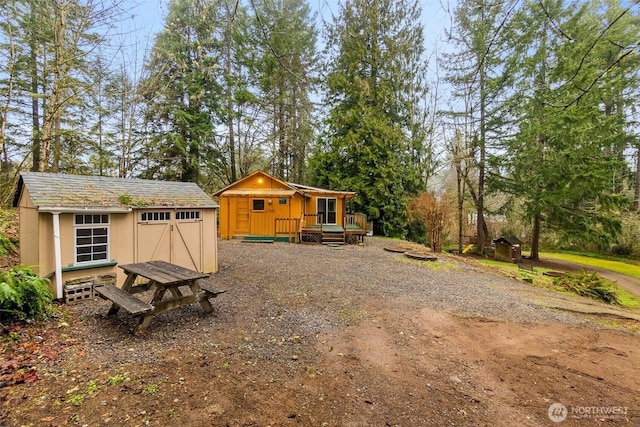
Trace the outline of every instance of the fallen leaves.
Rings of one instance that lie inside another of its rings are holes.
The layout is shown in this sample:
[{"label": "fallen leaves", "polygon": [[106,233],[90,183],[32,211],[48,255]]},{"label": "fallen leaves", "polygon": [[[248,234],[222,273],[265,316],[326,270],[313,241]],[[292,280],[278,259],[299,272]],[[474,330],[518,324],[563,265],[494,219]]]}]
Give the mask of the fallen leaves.
[{"label": "fallen leaves", "polygon": [[58,344],[48,344],[42,337],[29,328],[22,328],[20,333],[15,332],[9,335],[15,339],[5,339],[2,346],[2,353],[6,359],[0,365],[0,388],[21,383],[29,384],[41,379],[37,369],[38,364],[56,359],[62,350],[62,346]]}]

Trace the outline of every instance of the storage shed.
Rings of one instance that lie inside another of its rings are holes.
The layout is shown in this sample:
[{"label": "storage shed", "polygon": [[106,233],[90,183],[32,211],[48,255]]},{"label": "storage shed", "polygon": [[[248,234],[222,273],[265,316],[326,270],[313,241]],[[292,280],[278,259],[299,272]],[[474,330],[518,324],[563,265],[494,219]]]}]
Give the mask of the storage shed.
[{"label": "storage shed", "polygon": [[40,276],[51,278],[54,296],[62,299],[65,295],[65,287],[108,281],[122,282],[124,275],[117,265],[154,260],[162,260],[201,272],[213,273],[218,270],[216,217],[218,205],[194,183],[28,172],[21,173],[13,204],[20,209],[20,253],[22,265],[32,266]]},{"label": "storage shed", "polygon": [[514,236],[510,236],[508,237],[500,237],[494,241],[495,245],[495,259],[499,261],[510,262],[519,262],[522,260],[521,249],[522,242],[518,238]]}]

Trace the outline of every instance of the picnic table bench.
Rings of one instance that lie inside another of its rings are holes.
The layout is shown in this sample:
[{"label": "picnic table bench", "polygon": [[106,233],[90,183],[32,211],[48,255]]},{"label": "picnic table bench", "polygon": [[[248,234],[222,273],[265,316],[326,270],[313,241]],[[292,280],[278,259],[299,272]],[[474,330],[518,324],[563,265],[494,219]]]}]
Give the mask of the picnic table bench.
[{"label": "picnic table bench", "polygon": [[535,268],[530,264],[518,263],[518,268],[524,270],[534,273],[536,272]]},{"label": "picnic table bench", "polygon": [[[140,316],[139,323],[135,329],[133,334],[139,334],[145,331],[151,321],[158,313],[185,305],[198,302],[207,313],[214,312],[209,300],[226,291],[222,290],[211,291],[206,289],[202,289],[198,281],[209,277],[210,275],[192,270],[163,261],[151,261],[139,263],[129,264],[120,266],[127,275],[125,282],[121,288],[111,285],[98,286],[94,289],[100,296],[112,302],[108,315],[116,315],[121,308],[135,316]],[[134,295],[151,289],[155,289],[151,302],[146,302]],[[136,280],[140,277],[146,278],[149,282],[136,284]],[[186,287],[190,292],[186,294],[179,288]],[[168,298],[163,299],[167,292],[171,293]]]}]

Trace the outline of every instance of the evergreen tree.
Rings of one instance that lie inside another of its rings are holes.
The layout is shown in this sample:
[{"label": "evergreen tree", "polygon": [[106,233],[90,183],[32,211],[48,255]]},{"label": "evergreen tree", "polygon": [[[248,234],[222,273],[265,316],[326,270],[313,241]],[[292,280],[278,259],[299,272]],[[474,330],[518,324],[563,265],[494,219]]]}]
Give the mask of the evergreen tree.
[{"label": "evergreen tree", "polygon": [[417,1],[365,0],[348,0],[341,8],[338,19],[327,28],[328,56],[326,66],[326,103],[328,110],[325,133],[312,163],[317,184],[332,188],[357,192],[353,208],[366,214],[374,223],[374,231],[379,234],[398,236],[404,234],[406,223],[406,209],[408,198],[420,189],[420,171],[416,162],[415,149],[420,150],[419,141],[420,126],[413,121],[420,106],[417,102],[427,90],[416,77],[416,71],[425,71],[422,56],[424,43],[422,29],[419,23],[420,11]]},{"label": "evergreen tree", "polygon": [[543,226],[560,232],[563,238],[569,242],[593,242],[605,248],[620,226],[616,218],[623,197],[612,186],[612,173],[622,168],[622,160],[610,150],[613,143],[625,138],[616,116],[608,113],[602,94],[612,91],[616,80],[600,74],[608,66],[598,54],[597,46],[603,42],[601,18],[587,5],[574,3],[569,5],[558,1],[528,2],[518,20],[519,43],[522,48],[511,59],[518,84],[510,102],[517,117],[517,129],[512,138],[505,139],[502,154],[492,159],[502,174],[495,176],[495,187],[523,200],[526,217],[532,222],[531,257],[537,260],[540,234]]},{"label": "evergreen tree", "polygon": [[312,117],[313,111],[310,95],[315,83],[313,76],[316,59],[316,32],[308,3],[303,0],[278,0],[276,1],[253,2],[257,25],[257,35],[260,52],[257,66],[260,94],[269,132],[268,138],[272,149],[271,170],[272,174],[282,179],[303,183],[306,179],[306,165],[307,155],[313,139]]},{"label": "evergreen tree", "polygon": [[165,23],[165,30],[157,36],[148,65],[149,74],[141,89],[146,105],[146,115],[149,140],[145,150],[148,162],[144,176],[183,181],[199,182],[201,170],[201,156],[207,156],[207,150],[213,138],[213,118],[220,107],[218,101],[221,92],[217,77],[221,65],[216,54],[218,46],[214,36],[214,26],[218,19],[218,5],[214,3],[188,0],[172,0],[168,6],[168,13]]},{"label": "evergreen tree", "polygon": [[477,248],[480,253],[484,253],[484,243],[489,237],[484,215],[485,211],[487,153],[490,148],[499,144],[506,117],[502,101],[506,90],[508,71],[504,65],[504,60],[510,48],[508,27],[514,12],[515,5],[509,3],[466,0],[459,3],[454,13],[455,26],[449,36],[457,48],[453,53],[444,55],[443,65],[447,72],[446,80],[455,88],[453,94],[456,104],[464,107],[463,111],[451,112],[455,116],[461,113],[465,116],[462,138],[472,142],[474,172],[465,174],[466,186],[476,206],[476,224]]}]

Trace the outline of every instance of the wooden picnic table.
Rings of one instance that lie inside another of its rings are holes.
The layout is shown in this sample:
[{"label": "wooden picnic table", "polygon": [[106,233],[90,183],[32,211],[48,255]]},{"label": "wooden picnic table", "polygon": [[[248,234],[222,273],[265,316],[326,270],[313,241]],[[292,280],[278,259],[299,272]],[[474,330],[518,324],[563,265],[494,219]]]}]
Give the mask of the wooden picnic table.
[{"label": "wooden picnic table", "polygon": [[[211,291],[200,287],[198,280],[208,278],[209,274],[199,272],[163,261],[151,261],[147,262],[128,264],[119,266],[128,275],[121,289],[113,285],[100,286],[95,288],[96,292],[113,303],[108,313],[110,315],[116,315],[121,308],[133,315],[140,316],[139,325],[134,329],[134,334],[139,334],[145,331],[151,321],[158,313],[185,305],[198,302],[207,313],[214,312],[209,300],[226,291]],[[155,289],[151,302],[146,302],[134,295],[151,289]],[[149,282],[136,284],[136,280],[140,277],[146,278]],[[180,287],[186,287],[190,292],[184,294]],[[167,292],[171,293],[168,298],[163,299]]]}]

